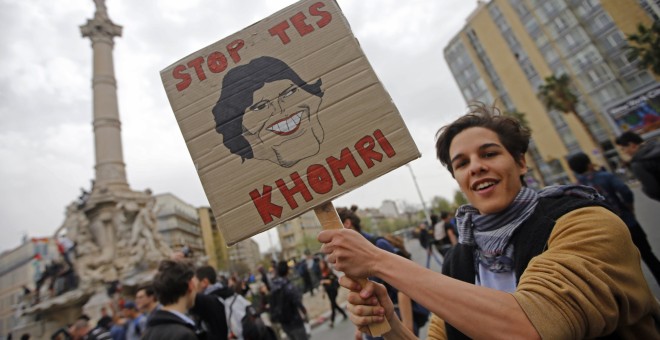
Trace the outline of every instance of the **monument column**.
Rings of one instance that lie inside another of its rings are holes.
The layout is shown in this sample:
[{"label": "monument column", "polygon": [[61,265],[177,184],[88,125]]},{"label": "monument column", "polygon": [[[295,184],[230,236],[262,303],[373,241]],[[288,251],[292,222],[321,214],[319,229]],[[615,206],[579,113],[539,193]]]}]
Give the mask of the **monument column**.
[{"label": "monument column", "polygon": [[93,192],[104,189],[111,191],[121,191],[130,190],[128,185],[123,157],[121,139],[121,123],[119,117],[116,82],[114,74],[113,57],[114,37],[121,36],[122,27],[113,23],[108,16],[104,0],[94,0],[96,7],[94,18],[88,20],[85,25],[79,26],[83,37],[89,37],[92,43],[93,53],[93,76],[92,80],[93,98],[93,125],[95,141],[95,183]]}]

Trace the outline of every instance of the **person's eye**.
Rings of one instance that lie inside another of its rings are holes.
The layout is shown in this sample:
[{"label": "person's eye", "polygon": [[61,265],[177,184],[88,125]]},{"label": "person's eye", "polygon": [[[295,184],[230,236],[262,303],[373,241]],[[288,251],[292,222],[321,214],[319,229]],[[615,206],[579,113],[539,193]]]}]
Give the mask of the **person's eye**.
[{"label": "person's eye", "polygon": [[498,153],[494,151],[488,151],[490,152],[485,152],[484,154],[484,158],[492,158],[498,155]]},{"label": "person's eye", "polygon": [[289,89],[281,95],[281,98],[286,98],[292,95],[296,92],[297,92],[297,88],[295,87],[293,87]]},{"label": "person's eye", "polygon": [[263,100],[259,102],[258,102],[250,107],[250,110],[253,111],[260,111],[266,109],[268,106],[268,101]]},{"label": "person's eye", "polygon": [[454,162],[452,166],[453,166],[454,169],[459,169],[463,167],[468,164],[467,160],[458,160]]}]

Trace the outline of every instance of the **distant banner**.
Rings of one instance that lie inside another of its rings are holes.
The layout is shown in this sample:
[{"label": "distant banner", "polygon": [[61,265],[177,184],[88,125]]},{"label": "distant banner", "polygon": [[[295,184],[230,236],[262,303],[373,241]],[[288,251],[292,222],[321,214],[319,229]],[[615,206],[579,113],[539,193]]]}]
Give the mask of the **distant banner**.
[{"label": "distant banner", "polygon": [[651,89],[644,90],[633,95],[613,106],[609,107],[606,111],[616,126],[621,132],[628,131],[632,131],[639,134],[645,134],[660,128],[660,83]]}]

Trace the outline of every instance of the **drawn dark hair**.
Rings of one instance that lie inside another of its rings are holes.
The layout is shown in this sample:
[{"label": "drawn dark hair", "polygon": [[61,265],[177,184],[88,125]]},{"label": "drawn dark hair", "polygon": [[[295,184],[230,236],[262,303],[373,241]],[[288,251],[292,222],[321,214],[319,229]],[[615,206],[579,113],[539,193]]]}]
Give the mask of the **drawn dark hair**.
[{"label": "drawn dark hair", "polygon": [[253,93],[261,88],[267,83],[287,79],[310,94],[322,97],[324,93],[321,89],[321,79],[310,85],[301,79],[295,71],[282,61],[273,57],[263,56],[252,60],[247,64],[236,67],[227,72],[223,80],[220,97],[212,110],[216,124],[216,131],[223,136],[223,143],[232,153],[240,156],[244,159],[253,159],[253,152],[250,145],[243,135],[243,117],[245,110],[253,104]]}]

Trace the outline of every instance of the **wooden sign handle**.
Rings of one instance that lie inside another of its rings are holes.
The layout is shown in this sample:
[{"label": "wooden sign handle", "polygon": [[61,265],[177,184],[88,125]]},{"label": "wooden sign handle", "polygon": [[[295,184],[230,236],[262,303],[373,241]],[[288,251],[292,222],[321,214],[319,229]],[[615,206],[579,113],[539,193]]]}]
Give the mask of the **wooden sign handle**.
[{"label": "wooden sign handle", "polygon": [[[322,226],[322,230],[343,229],[343,224],[338,215],[332,202],[328,202],[314,208],[315,213]],[[385,318],[382,322],[370,325],[369,329],[372,336],[380,336],[390,331],[391,327]],[[366,287],[367,279],[361,278],[363,279],[356,279],[362,287]]]}]

